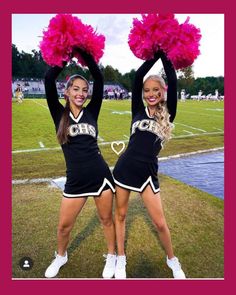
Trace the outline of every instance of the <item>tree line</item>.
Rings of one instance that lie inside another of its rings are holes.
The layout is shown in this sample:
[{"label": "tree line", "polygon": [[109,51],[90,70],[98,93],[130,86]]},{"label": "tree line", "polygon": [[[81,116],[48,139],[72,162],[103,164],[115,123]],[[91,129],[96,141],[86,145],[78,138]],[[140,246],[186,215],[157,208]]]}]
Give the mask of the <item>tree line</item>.
[{"label": "tree line", "polygon": [[[12,44],[12,78],[15,80],[25,78],[30,79],[32,78],[43,79],[48,67],[42,58],[41,51],[32,50],[30,54],[23,51],[18,50],[16,45]],[[183,89],[191,95],[197,94],[199,90],[202,90],[204,94],[214,93],[216,88],[222,96],[224,93],[224,77],[214,77],[194,78],[194,73],[191,65],[190,67],[177,71],[178,81],[178,89],[179,93]],[[135,71],[133,68],[129,73],[122,74],[116,69],[109,65],[105,67],[100,63],[100,67],[103,73],[105,83],[119,83],[125,87],[129,91],[131,91],[132,83],[135,75]],[[78,66],[75,61],[72,61],[63,71],[58,78],[58,80],[65,80],[67,76],[77,73],[85,76],[86,79],[93,80],[88,69]],[[166,78],[163,69],[159,74]]]}]

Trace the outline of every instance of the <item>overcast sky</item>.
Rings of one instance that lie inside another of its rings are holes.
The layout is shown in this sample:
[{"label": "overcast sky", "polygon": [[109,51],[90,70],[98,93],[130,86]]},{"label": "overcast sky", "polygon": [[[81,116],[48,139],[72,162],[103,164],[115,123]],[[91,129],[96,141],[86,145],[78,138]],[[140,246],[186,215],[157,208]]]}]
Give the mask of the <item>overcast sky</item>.
[{"label": "overcast sky", "polygon": [[[83,23],[92,25],[100,33],[106,36],[105,49],[104,54],[100,61],[104,66],[109,65],[118,70],[123,74],[130,71],[132,69],[136,69],[141,65],[143,61],[134,56],[129,47],[127,42],[129,33],[132,26],[132,22],[134,17],[141,19],[141,14],[73,14],[81,19]],[[180,23],[184,22],[189,15],[190,17],[190,23],[201,29],[202,38],[200,42],[200,47],[201,55],[195,61],[193,67],[195,77],[218,76],[224,76],[224,14],[176,14],[176,17]],[[49,21],[56,14],[12,14],[12,43],[16,45],[19,51],[31,52],[34,49],[39,50],[38,46],[41,39],[43,29],[47,28]],[[154,73],[160,70],[161,65],[157,63],[152,69],[150,73]]]}]

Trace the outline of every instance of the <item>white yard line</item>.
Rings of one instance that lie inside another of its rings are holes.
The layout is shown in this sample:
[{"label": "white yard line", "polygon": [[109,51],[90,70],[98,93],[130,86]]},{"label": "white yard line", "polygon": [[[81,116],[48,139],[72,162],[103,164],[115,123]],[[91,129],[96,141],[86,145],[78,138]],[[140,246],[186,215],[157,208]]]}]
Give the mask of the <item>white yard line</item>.
[{"label": "white yard line", "polygon": [[103,143],[104,141],[104,139],[98,135],[98,140],[102,141]]},{"label": "white yard line", "polygon": [[39,183],[48,182],[52,181],[52,178],[38,178],[36,179],[24,179],[12,180],[12,184],[28,184]]},{"label": "white yard line", "polygon": [[[14,150],[13,149],[12,154],[21,153],[28,153],[42,151],[58,150],[62,149],[60,148],[62,147],[55,147],[51,148],[38,148],[32,149],[18,150]],[[109,142],[103,142],[97,144],[99,145],[109,145],[113,142],[115,142],[113,141]],[[119,140],[120,143],[121,141],[125,143],[126,142],[128,142],[128,140]],[[116,142],[118,142],[118,141],[114,141]]]},{"label": "white yard line", "polygon": [[42,104],[41,104],[33,99],[31,100],[29,101],[31,101],[38,105],[39,105],[44,108],[48,110],[50,109],[46,106]]},{"label": "white yard line", "polygon": [[218,147],[220,148],[215,148],[204,150],[200,150],[193,152],[184,153],[175,155],[168,156],[166,157],[162,157],[157,160],[159,161],[163,161],[171,159],[185,157],[198,154],[213,152],[219,151],[223,151],[224,149],[224,147]]},{"label": "white yard line", "polygon": [[223,132],[225,130],[221,129],[218,129],[220,128],[213,127],[213,129]]},{"label": "white yard line", "polygon": [[58,150],[62,149],[60,148],[62,147],[55,147],[51,148],[38,148],[32,149],[18,150],[14,150],[13,149],[12,154],[23,153],[28,153],[42,151]]},{"label": "white yard line", "polygon": [[224,134],[224,132],[207,132],[198,134],[194,133],[196,134],[183,135],[177,136],[173,136],[173,138],[184,138],[196,136],[210,135],[219,134]]},{"label": "white yard line", "polygon": [[42,143],[40,140],[39,145],[41,148],[45,148],[44,143],[43,145],[43,141]]},{"label": "white yard line", "polygon": [[[209,118],[209,114],[206,114],[198,112],[199,111],[194,112],[181,110],[180,112],[189,113],[197,115],[196,114],[199,116],[208,116]],[[223,118],[221,117],[225,114],[220,115],[210,114],[211,117]]]},{"label": "white yard line", "polygon": [[196,130],[203,132],[207,132],[205,130],[198,128],[188,125],[180,123],[175,122],[174,124],[180,125],[186,127]]},{"label": "white yard line", "polygon": [[[12,154],[23,153],[28,153],[42,151],[59,150],[62,148],[60,147],[54,147],[52,148],[40,148],[30,149],[18,150],[14,150],[13,149]],[[220,134],[224,134],[224,132],[223,131],[219,132],[221,131],[217,132],[208,132],[196,134],[197,133],[193,134],[184,135],[174,136],[173,134],[173,137],[174,139],[179,138],[184,138],[196,136],[209,135]],[[112,142],[102,142],[97,145],[110,145],[110,144],[115,141],[110,141]],[[116,142],[120,142],[123,141],[125,143],[129,141],[129,136],[127,140],[116,140]]]},{"label": "white yard line", "polygon": [[183,132],[185,132],[192,135],[195,134],[191,132],[186,130],[183,130]]},{"label": "white yard line", "polygon": [[[187,153],[179,154],[166,157],[162,157],[157,160],[159,161],[166,161],[166,160],[178,158],[185,157],[198,154],[213,152],[218,151],[224,151],[224,147],[219,147],[221,148],[214,148],[206,150],[199,150],[195,152],[191,152]],[[61,176],[57,177],[51,178],[45,178],[27,179],[22,179],[12,180],[12,184],[15,185],[22,184],[26,184],[43,183],[49,183],[53,181],[53,179],[57,178],[61,178]],[[112,167],[109,167],[111,171],[114,169],[114,166],[110,166]]]},{"label": "white yard line", "polygon": [[221,111],[219,112],[224,111],[224,108],[215,108],[217,109],[213,108],[215,109],[209,108],[205,108],[205,110],[216,111],[218,112]]}]

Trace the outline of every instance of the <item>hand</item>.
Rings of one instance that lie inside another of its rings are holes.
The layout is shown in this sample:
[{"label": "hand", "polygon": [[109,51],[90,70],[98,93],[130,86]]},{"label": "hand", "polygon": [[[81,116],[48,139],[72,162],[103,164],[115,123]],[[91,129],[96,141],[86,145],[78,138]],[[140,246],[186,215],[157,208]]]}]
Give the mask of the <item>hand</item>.
[{"label": "hand", "polygon": [[67,64],[67,61],[63,61],[62,64],[63,69]]},{"label": "hand", "polygon": [[81,55],[85,54],[86,52],[82,49],[80,47],[74,46],[72,49],[72,56],[75,56],[76,54],[77,53]]},{"label": "hand", "polygon": [[165,57],[166,57],[166,56],[165,52],[161,49],[160,48],[157,52],[158,55],[159,53],[159,57],[162,57],[160,58]]},{"label": "hand", "polygon": [[94,59],[92,55],[84,50],[85,49],[82,49],[76,46],[75,45],[72,49],[72,57],[76,57],[80,60],[81,59],[83,60],[83,64],[84,63],[88,66],[91,62],[92,60],[94,63]]},{"label": "hand", "polygon": [[154,55],[154,59],[158,60],[161,56],[161,51],[159,50],[155,52]]}]

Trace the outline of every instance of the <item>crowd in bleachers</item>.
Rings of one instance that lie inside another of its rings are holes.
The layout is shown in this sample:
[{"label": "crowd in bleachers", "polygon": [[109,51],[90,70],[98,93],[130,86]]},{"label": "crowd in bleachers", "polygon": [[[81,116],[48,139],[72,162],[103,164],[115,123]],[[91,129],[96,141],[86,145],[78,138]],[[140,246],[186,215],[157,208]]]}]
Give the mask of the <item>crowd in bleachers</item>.
[{"label": "crowd in bleachers", "polygon": [[22,93],[23,91],[24,96],[26,96],[31,93],[34,94],[45,94],[45,92],[43,80],[37,79],[28,79],[30,80],[24,79],[20,79],[22,80],[17,79],[17,80],[12,81],[12,91],[13,95],[18,85],[22,88]]},{"label": "crowd in bleachers", "polygon": [[[17,79],[13,81],[12,82],[12,93],[14,98],[15,96],[15,92],[18,86],[20,85],[24,97],[45,97],[45,93],[44,82],[42,79]],[[107,99],[124,99],[129,98],[129,94],[127,90],[121,85],[117,83],[112,83],[106,84],[105,82],[104,89],[104,98]],[[56,84],[58,93],[60,97],[63,97],[66,83],[63,81],[57,81]],[[89,95],[91,95],[92,94],[93,82],[89,82],[90,85],[89,90]]]},{"label": "crowd in bleachers", "polygon": [[[16,97],[16,89],[20,86],[23,96],[24,97],[45,97],[45,93],[44,82],[42,79],[18,79],[13,81],[12,82],[12,91],[13,97]],[[105,83],[104,88],[104,99],[126,99],[131,97],[131,93],[126,90],[123,86],[117,83]],[[204,95],[200,89],[197,95],[190,95],[186,93],[184,89],[182,89],[178,96],[181,101],[183,101],[190,98],[194,100],[224,100],[224,96],[219,94],[218,90],[216,89],[214,94]],[[57,81],[56,84],[59,96],[62,97],[64,96],[65,85],[66,85],[65,81]],[[92,95],[93,82],[89,82],[90,87],[89,88],[89,95]]]}]

